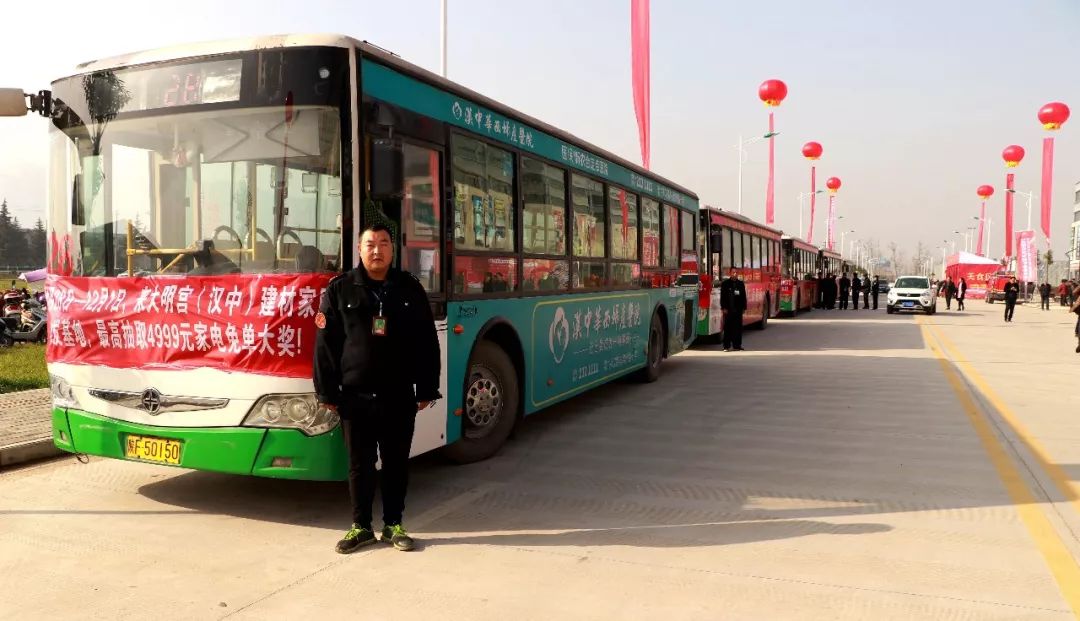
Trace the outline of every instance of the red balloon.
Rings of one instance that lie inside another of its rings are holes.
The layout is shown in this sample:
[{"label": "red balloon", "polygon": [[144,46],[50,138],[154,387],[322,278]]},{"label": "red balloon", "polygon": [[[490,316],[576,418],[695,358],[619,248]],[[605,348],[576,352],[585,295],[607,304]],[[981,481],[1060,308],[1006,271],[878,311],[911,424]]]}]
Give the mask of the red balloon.
[{"label": "red balloon", "polygon": [[994,192],[994,188],[989,185],[982,185],[977,188],[977,193],[983,200],[987,200]]},{"label": "red balloon", "polygon": [[1010,145],[1003,150],[1002,155],[1007,167],[1016,167],[1025,156],[1025,150],[1020,145]]},{"label": "red balloon", "polygon": [[768,106],[779,106],[782,101],[786,98],[788,92],[786,84],[780,80],[774,79],[770,79],[762,83],[759,87],[759,98]]},{"label": "red balloon", "polygon": [[826,187],[834,194],[841,186],[841,180],[837,177],[829,177],[826,182]]},{"label": "red balloon", "polygon": [[816,160],[821,157],[823,151],[822,144],[815,142],[807,142],[802,148],[802,153],[804,157],[810,160]]},{"label": "red balloon", "polygon": [[1070,115],[1070,111],[1068,106],[1061,102],[1053,102],[1045,105],[1038,111],[1038,117],[1044,128],[1048,130],[1057,130],[1067,121]]}]

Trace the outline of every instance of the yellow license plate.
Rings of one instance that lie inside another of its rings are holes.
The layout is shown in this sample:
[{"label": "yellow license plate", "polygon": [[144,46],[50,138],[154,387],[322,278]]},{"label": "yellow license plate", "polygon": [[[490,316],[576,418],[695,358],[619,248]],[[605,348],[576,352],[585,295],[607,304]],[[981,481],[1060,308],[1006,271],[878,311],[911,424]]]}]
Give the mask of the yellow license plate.
[{"label": "yellow license plate", "polygon": [[181,441],[175,440],[134,435],[127,435],[125,442],[125,458],[134,459],[176,465],[180,464],[181,450]]}]

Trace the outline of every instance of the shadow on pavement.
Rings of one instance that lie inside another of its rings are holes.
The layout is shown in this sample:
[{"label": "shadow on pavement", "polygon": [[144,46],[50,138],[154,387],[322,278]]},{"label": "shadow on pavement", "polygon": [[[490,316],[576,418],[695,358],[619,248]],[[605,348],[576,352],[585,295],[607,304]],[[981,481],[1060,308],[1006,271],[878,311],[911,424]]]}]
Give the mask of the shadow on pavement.
[{"label": "shadow on pavement", "polygon": [[[1011,502],[941,370],[939,362],[931,357],[887,357],[838,354],[796,359],[784,355],[728,356],[718,355],[670,358],[660,381],[650,385],[613,383],[523,420],[513,438],[496,458],[467,466],[451,466],[436,455],[414,459],[406,519],[429,515],[417,532],[432,545],[467,544],[571,546],[616,545],[651,547],[716,546],[826,534],[855,535],[887,532],[891,525],[850,521],[854,518],[909,511],[965,515],[999,506],[1011,516]],[[192,472],[140,487],[140,494],[163,504],[202,512],[340,531],[348,525],[349,506],[345,484],[287,481]],[[819,343],[846,337],[842,323],[814,322],[793,323],[755,345],[759,351],[780,351],[803,330],[818,330],[812,340]],[[877,341],[836,345],[846,349],[922,348],[921,336],[908,321],[876,327]],[[920,400],[935,407],[911,407],[911,386],[919,386]]]}]

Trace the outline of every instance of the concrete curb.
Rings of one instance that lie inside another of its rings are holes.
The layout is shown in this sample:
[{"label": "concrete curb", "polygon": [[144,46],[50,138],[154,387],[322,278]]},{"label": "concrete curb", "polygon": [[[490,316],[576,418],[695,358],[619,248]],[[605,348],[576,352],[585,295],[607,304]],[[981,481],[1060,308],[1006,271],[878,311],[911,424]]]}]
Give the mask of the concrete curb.
[{"label": "concrete curb", "polygon": [[0,468],[6,467],[62,454],[65,452],[56,447],[51,437],[43,439],[31,441],[4,447],[0,447]]}]

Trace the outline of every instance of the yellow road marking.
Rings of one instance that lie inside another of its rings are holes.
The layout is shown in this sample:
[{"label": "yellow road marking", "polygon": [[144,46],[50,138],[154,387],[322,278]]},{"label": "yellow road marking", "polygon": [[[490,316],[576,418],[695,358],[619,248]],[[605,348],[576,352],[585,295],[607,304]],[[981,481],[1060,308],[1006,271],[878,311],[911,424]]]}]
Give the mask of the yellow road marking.
[{"label": "yellow road marking", "polygon": [[1059,464],[1055,463],[1035,437],[1028,433],[1021,421],[996,393],[985,379],[974,369],[972,364],[959,352],[959,348],[940,330],[931,328],[932,333],[938,340],[944,350],[960,369],[971,383],[975,385],[991,405],[996,409],[1030,451],[1043,471],[1047,473],[1065,499],[1080,513],[1080,485],[1073,482]]},{"label": "yellow road marking", "polygon": [[981,441],[1025,526],[1055,578],[1061,593],[1076,617],[1080,620],[1080,567],[1042,510],[1038,501],[1021,475],[1014,462],[995,434],[989,421],[980,409],[958,373],[951,365],[943,350],[934,343],[931,331],[923,322],[918,321],[924,340],[937,359],[947,380]]}]

